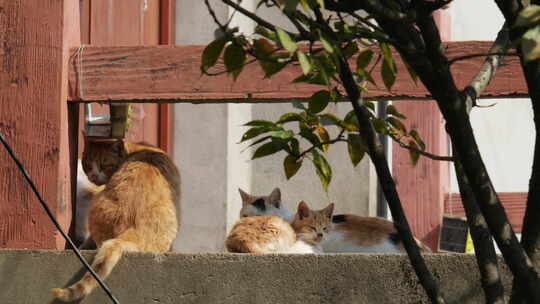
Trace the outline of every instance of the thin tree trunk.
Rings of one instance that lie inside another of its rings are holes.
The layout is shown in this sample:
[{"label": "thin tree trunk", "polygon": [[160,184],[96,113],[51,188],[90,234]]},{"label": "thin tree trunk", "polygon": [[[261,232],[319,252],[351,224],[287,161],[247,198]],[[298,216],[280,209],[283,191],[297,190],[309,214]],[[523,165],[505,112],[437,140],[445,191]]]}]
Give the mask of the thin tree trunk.
[{"label": "thin tree trunk", "polygon": [[446,303],[436,281],[427,267],[415,240],[412,235],[410,228],[397,192],[396,187],[380,142],[373,128],[369,119],[369,114],[366,108],[359,103],[360,97],[360,93],[351,73],[349,66],[345,60],[341,58],[340,65],[340,77],[343,83],[348,96],[352,104],[362,132],[362,136],[368,147],[368,153],[376,169],[377,175],[382,189],[389,206],[396,229],[403,241],[406,250],[412,265],[420,281],[432,303]]},{"label": "thin tree trunk", "polygon": [[[427,44],[431,60],[437,67],[436,75],[426,75],[420,76],[437,101],[443,115],[447,122],[447,129],[470,184],[475,197],[491,231],[508,265],[520,284],[525,284],[529,299],[535,303],[540,303],[540,281],[526,254],[522,249],[508,220],[505,212],[492,184],[478,149],[464,101],[456,88],[444,56],[440,52],[440,43],[433,36],[433,32],[436,27],[431,17],[427,18],[418,23]],[[432,81],[437,78],[437,82]]]},{"label": "thin tree trunk", "polygon": [[[540,221],[537,219],[540,214],[540,61],[538,60],[528,63],[521,60],[522,67],[527,84],[534,115],[534,122],[536,134],[535,137],[535,147],[531,177],[529,183],[529,189],[525,213],[523,221],[521,243],[526,253],[537,270],[540,269]],[[511,300],[513,304],[527,303],[524,298],[522,286],[515,279]]]},{"label": "thin tree trunk", "polygon": [[460,192],[475,250],[475,255],[481,276],[482,280],[482,285],[487,303],[500,304],[504,303],[504,288],[500,276],[500,271],[497,257],[490,232],[485,219],[482,214],[475,199],[474,195],[467,179],[460,161],[457,158],[454,163]]},{"label": "thin tree trunk", "polygon": [[[540,292],[538,275],[519,243],[506,216],[504,209],[494,189],[478,149],[463,98],[456,87],[449,69],[447,59],[442,53],[444,49],[440,40],[437,28],[431,16],[418,19],[417,28],[403,22],[389,22],[385,20],[378,20],[382,28],[394,38],[400,40],[396,46],[402,55],[413,68],[436,101],[447,123],[447,129],[470,184],[475,197],[490,229],[510,269],[519,282],[526,285],[528,295],[536,303],[540,303]],[[421,34],[423,45],[418,43],[418,34]]]}]

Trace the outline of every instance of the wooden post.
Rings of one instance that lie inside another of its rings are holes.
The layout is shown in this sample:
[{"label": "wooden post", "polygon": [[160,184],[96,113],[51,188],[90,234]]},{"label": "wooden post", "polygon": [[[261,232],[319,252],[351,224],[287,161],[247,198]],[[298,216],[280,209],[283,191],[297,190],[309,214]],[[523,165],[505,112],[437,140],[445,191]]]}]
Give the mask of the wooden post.
[{"label": "wooden post", "polygon": [[[160,3],[160,35],[159,44],[169,45],[174,44],[175,39],[176,19],[176,1],[168,0],[162,0]],[[172,123],[172,109],[170,104],[159,104],[159,147],[171,156],[173,142],[171,133]]]},{"label": "wooden post", "polygon": [[[0,85],[0,130],[5,136],[25,166],[51,209],[63,227],[67,229],[71,218],[70,193],[70,165],[68,137],[68,71],[69,49],[80,44],[79,1],[67,0],[33,1],[12,0],[2,2],[0,9]],[[64,242],[41,207],[20,173],[5,151],[0,151],[0,248],[64,248]]]}]

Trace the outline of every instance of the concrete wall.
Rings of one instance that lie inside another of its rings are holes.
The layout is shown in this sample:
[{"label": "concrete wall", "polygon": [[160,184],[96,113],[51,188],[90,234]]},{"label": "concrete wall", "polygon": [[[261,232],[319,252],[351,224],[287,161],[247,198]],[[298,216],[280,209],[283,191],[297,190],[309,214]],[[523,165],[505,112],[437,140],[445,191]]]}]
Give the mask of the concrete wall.
[{"label": "concrete wall", "polygon": [[[123,258],[106,281],[120,303],[205,304],[219,303],[223,304],[254,303],[260,304],[369,303],[429,303],[405,255],[311,255],[185,254],[172,253],[158,256],[149,254],[131,253]],[[82,277],[81,264],[71,252],[59,251],[0,250],[0,287],[0,303],[13,304],[56,303],[49,292],[51,288],[67,285]],[[438,254],[426,256],[426,262],[439,281],[448,303],[482,303],[483,299],[478,272],[473,255],[450,255]],[[88,304],[111,303],[99,287],[81,303]],[[502,273],[506,291],[511,290],[511,278],[505,266]],[[93,253],[85,252],[86,258],[91,258]]]},{"label": "concrete wall", "polygon": [[[250,161],[253,149],[245,149],[247,144],[238,145],[242,134],[247,130],[242,124],[256,118],[277,120],[280,114],[295,110],[288,102],[283,104],[252,104],[204,105],[178,104],[174,106],[174,147],[173,156],[182,173],[182,208],[181,225],[178,237],[174,244],[174,251],[191,252],[214,252],[223,250],[223,241],[227,232],[238,218],[238,214],[241,204],[238,192],[239,187],[250,193],[264,195],[269,193],[275,187],[281,187],[285,204],[294,209],[300,200],[306,200],[317,208],[332,202],[337,202],[337,213],[350,212],[361,215],[376,215],[376,186],[373,172],[366,158],[356,169],[350,163],[345,144],[331,149],[329,158],[334,170],[334,177],[328,195],[323,191],[318,178],[311,164],[306,162],[298,174],[290,181],[286,181],[282,166],[284,154],[280,154],[260,160]],[[206,44],[214,39],[217,27],[207,11],[204,1],[177,0],[177,17],[176,44]],[[210,0],[219,20],[226,21],[231,13],[220,1]],[[246,32],[250,32],[254,25],[236,14],[232,22]],[[263,16],[267,17],[279,24],[288,27],[286,22],[275,13],[263,7],[261,11]],[[346,103],[329,109],[344,116],[350,109]],[[252,10],[256,1],[243,0],[243,5]]]},{"label": "concrete wall", "polygon": [[[127,254],[120,262],[106,281],[121,303],[138,304],[158,303],[163,304],[210,304],[217,303],[226,304],[251,303],[256,304],[375,303],[429,303],[405,255],[269,255],[215,254],[171,254],[156,256],[149,254]],[[0,287],[0,304],[14,304],[55,303],[49,290],[55,287],[64,286],[80,278],[82,266],[71,252],[61,251],[32,251],[0,250]],[[484,303],[474,255],[438,255],[426,256],[428,265],[440,282],[440,286],[446,296],[447,303]],[[81,303],[88,304],[111,303],[99,287]],[[512,290],[509,272],[503,268],[503,280],[507,291]],[[90,258],[92,254],[86,252],[85,256]]]}]

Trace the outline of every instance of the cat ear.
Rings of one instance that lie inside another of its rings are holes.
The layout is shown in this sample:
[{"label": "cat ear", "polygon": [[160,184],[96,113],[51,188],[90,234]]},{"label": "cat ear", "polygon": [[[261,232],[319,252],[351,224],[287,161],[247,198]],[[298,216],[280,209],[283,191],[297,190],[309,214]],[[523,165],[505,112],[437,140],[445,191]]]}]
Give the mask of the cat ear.
[{"label": "cat ear", "polygon": [[327,206],[327,207],[323,209],[323,212],[327,217],[331,219],[333,214],[334,207],[334,203],[331,203],[331,204]]},{"label": "cat ear", "polygon": [[301,201],[298,206],[298,208],[297,212],[300,220],[301,220],[310,216],[310,212],[311,212],[307,204],[303,201]]},{"label": "cat ear", "polygon": [[278,208],[280,207],[281,199],[281,194],[280,189],[276,187],[271,193],[269,196],[269,202],[274,205]]},{"label": "cat ear", "polygon": [[250,202],[251,196],[247,193],[245,192],[240,188],[238,189],[242,200],[242,205],[244,206]]}]

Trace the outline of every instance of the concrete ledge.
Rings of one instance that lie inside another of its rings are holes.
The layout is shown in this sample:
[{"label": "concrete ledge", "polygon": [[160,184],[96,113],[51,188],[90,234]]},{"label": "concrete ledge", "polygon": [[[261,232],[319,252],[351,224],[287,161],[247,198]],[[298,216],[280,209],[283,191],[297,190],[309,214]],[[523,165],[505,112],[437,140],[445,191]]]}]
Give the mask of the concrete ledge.
[{"label": "concrete ledge", "polygon": [[[252,303],[256,304],[371,303],[427,303],[427,299],[410,266],[407,257],[402,255],[362,255],[358,254],[294,255],[201,254],[185,254],[171,253],[162,255],[142,254],[128,254],[119,263],[107,280],[114,293],[123,304],[148,303],[166,303],[231,304]],[[15,304],[55,303],[49,293],[50,288],[67,285],[80,277],[82,267],[76,257],[69,251],[0,250],[0,304]],[[438,254],[426,256],[426,260],[438,279],[450,303],[483,303],[483,297],[474,255]],[[80,303],[111,303],[99,288]],[[503,273],[506,290],[510,290],[510,274],[504,266]],[[85,257],[92,258],[94,251],[85,251]]]}]

